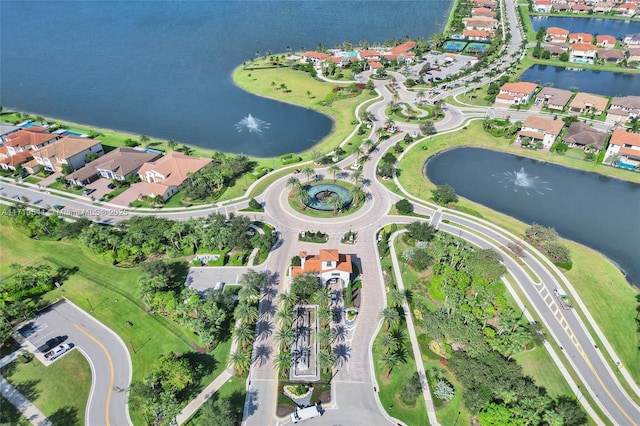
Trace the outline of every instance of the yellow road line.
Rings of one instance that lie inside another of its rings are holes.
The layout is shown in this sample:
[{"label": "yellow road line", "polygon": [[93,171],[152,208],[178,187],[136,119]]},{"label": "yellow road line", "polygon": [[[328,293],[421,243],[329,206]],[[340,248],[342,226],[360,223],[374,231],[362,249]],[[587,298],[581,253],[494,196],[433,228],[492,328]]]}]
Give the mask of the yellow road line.
[{"label": "yellow road line", "polygon": [[92,340],[102,349],[106,356],[108,361],[110,372],[110,382],[106,402],[106,408],[105,412],[106,420],[106,425],[110,426],[109,413],[110,401],[113,388],[114,384],[114,369],[112,360],[109,353],[103,344],[93,336],[77,324],[72,324],[80,331]]}]

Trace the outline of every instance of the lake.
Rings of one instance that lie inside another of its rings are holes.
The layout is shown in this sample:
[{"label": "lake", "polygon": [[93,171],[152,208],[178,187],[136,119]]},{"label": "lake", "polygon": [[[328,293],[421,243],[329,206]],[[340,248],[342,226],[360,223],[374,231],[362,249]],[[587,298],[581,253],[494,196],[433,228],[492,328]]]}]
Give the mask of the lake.
[{"label": "lake", "polygon": [[582,32],[592,34],[611,35],[617,38],[634,33],[640,33],[640,21],[630,21],[595,18],[550,17],[537,17],[531,17],[532,26],[537,32],[543,25],[545,28],[554,27],[559,27],[574,32]]},{"label": "lake", "polygon": [[640,228],[638,220],[640,209],[640,185],[608,177],[514,155],[476,148],[458,148],[436,155],[428,161],[426,168],[428,179],[437,184],[451,184],[458,194],[528,224],[537,223],[555,228],[561,236],[578,242],[599,251],[615,262],[627,275],[627,280],[636,286],[640,286]]},{"label": "lake", "polygon": [[[286,52],[286,47],[313,49],[320,43],[330,48],[346,40],[356,44],[363,39],[369,42],[402,39],[406,36],[428,38],[432,33],[440,32],[452,0],[416,1],[185,1],[4,1],[0,2],[0,97],[4,107],[96,126],[143,134],[223,151],[264,157],[307,150],[331,132],[332,122],[325,116],[306,109],[247,94],[232,83],[231,74],[234,68],[255,56],[256,51]],[[235,126],[249,115],[263,122],[260,132],[250,132],[242,126]]]},{"label": "lake", "polygon": [[541,65],[534,65],[526,70],[519,78],[523,81],[534,82],[544,86],[549,84],[553,87],[562,89],[575,90],[606,96],[615,96],[640,95],[640,75],[635,74],[579,69],[570,70],[564,67]]}]

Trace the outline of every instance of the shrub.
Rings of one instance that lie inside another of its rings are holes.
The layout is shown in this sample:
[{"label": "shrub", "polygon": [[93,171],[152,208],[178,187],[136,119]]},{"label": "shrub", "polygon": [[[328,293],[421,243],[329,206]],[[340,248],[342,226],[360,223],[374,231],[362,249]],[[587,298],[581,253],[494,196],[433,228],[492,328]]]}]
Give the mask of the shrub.
[{"label": "shrub", "polygon": [[250,202],[249,200],[249,207],[254,210],[258,210],[262,209],[262,205],[254,198],[251,198]]},{"label": "shrub", "polygon": [[404,385],[400,394],[400,396],[403,402],[408,405],[413,405],[418,397],[422,393],[422,389],[419,376],[416,371],[411,377]]},{"label": "shrub", "polygon": [[434,389],[434,395],[442,400],[449,401],[453,398],[455,393],[452,385],[447,381],[443,379],[439,379],[436,383]]},{"label": "shrub", "polygon": [[402,199],[395,204],[395,206],[400,214],[406,215],[412,212],[413,208],[412,204],[406,199]]}]

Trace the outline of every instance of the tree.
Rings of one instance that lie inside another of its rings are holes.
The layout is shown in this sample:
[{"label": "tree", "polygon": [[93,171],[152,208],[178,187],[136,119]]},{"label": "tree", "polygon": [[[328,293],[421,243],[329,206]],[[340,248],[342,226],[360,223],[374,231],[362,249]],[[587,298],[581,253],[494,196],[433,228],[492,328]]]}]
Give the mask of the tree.
[{"label": "tree", "polygon": [[292,358],[292,354],[287,350],[280,350],[274,359],[274,366],[280,373],[281,377],[286,377],[291,367],[293,362]]},{"label": "tree", "polygon": [[360,185],[356,185],[349,190],[349,193],[352,198],[354,202],[355,207],[358,207],[361,202],[365,200],[366,196],[366,194],[362,186]]},{"label": "tree", "polygon": [[342,208],[344,204],[344,203],[341,197],[336,193],[331,193],[328,198],[327,196],[326,202],[329,207],[333,208],[333,216],[337,215],[338,210]]},{"label": "tree", "polygon": [[311,202],[311,196],[308,192],[304,187],[301,186],[295,189],[295,197],[298,201],[299,202],[302,209],[306,209],[307,203]]},{"label": "tree", "polygon": [[240,302],[237,306],[234,312],[234,317],[238,320],[245,324],[249,324],[257,321],[259,314],[258,309],[254,306],[252,306],[246,302]]},{"label": "tree", "polygon": [[381,338],[380,342],[383,350],[383,353],[387,353],[389,351],[393,351],[397,349],[400,343],[396,336],[394,334],[390,333],[384,333]]},{"label": "tree", "polygon": [[247,350],[247,346],[253,341],[254,337],[254,331],[252,327],[247,324],[242,324],[234,329],[233,333],[233,337],[237,344],[241,345],[244,352]]},{"label": "tree", "polygon": [[400,394],[400,396],[403,402],[408,405],[412,405],[420,395],[422,392],[422,387],[419,375],[416,371],[411,377],[404,385]]},{"label": "tree", "polygon": [[291,327],[283,327],[285,326],[279,328],[277,332],[274,335],[274,341],[282,348],[284,352],[288,352],[289,346],[295,341],[296,335],[294,331]]},{"label": "tree", "polygon": [[[278,295],[278,301],[282,303],[284,307],[285,306],[292,307],[296,302],[295,295],[294,295],[290,292],[283,292]],[[297,266],[301,266],[299,262]]]},{"label": "tree", "polygon": [[317,355],[318,357],[318,362],[321,368],[325,374],[328,374],[337,362],[337,356],[333,351],[329,350],[320,350]]},{"label": "tree", "polygon": [[147,146],[150,141],[150,139],[149,137],[145,135],[141,135],[139,138],[140,143],[146,146]]},{"label": "tree", "polygon": [[228,363],[228,367],[235,369],[237,376],[242,376],[246,370],[250,369],[251,360],[251,356],[249,352],[245,351],[239,351],[237,350],[229,355]]},{"label": "tree", "polygon": [[308,301],[314,293],[321,288],[320,279],[314,272],[308,272],[301,275],[294,277],[291,284],[290,291],[296,297],[297,301]]},{"label": "tree", "polygon": [[438,185],[435,189],[431,190],[433,199],[437,204],[444,205],[457,202],[458,198],[455,192],[454,188],[447,184],[442,185]]},{"label": "tree", "polygon": [[413,210],[413,205],[406,199],[400,199],[395,205],[396,208],[400,214],[406,215],[410,214]]},{"label": "tree", "polygon": [[231,399],[235,399],[236,394],[232,394],[230,398],[211,398],[207,400],[200,410],[199,420],[196,426],[206,426],[210,425],[223,426],[235,426],[242,421],[242,408],[238,408],[238,404],[233,404]]},{"label": "tree", "polygon": [[419,126],[420,131],[423,135],[427,136],[436,134],[437,132],[435,125],[432,120],[427,120],[422,123]]},{"label": "tree", "polygon": [[333,174],[333,181],[335,184],[336,180],[337,174],[341,172],[342,170],[337,164],[333,164],[328,168],[328,172]]},{"label": "tree", "polygon": [[330,347],[332,341],[335,336],[331,329],[327,328],[322,328],[315,334],[321,349],[326,350]]},{"label": "tree", "polygon": [[349,177],[352,182],[357,185],[363,183],[364,177],[362,174],[363,173],[359,170],[354,170],[356,171],[352,171]]},{"label": "tree", "polygon": [[389,351],[383,354],[382,354],[380,359],[383,365],[386,369],[385,378],[388,379],[392,370],[401,362],[401,358],[396,351]]},{"label": "tree", "polygon": [[316,173],[314,168],[310,166],[307,166],[302,169],[302,174],[304,174],[307,178],[307,186],[310,182],[310,179],[312,175],[313,177]]},{"label": "tree", "polygon": [[393,308],[402,308],[405,298],[405,292],[394,288],[388,292],[387,297],[387,305]]},{"label": "tree", "polygon": [[293,305],[284,304],[275,312],[275,318],[279,325],[281,329],[290,328],[293,322],[294,312]]},{"label": "tree", "polygon": [[434,387],[434,395],[440,399],[446,401],[450,401],[454,396],[454,390],[452,385],[447,381],[443,379],[439,379],[436,383]]},{"label": "tree", "polygon": [[562,62],[567,62],[569,59],[569,54],[568,52],[564,52],[559,55],[559,60]]},{"label": "tree", "polygon": [[437,230],[426,222],[416,221],[411,223],[406,226],[407,234],[412,238],[417,241],[423,241],[427,242],[432,240]]},{"label": "tree", "polygon": [[286,186],[292,190],[295,193],[302,185],[298,178],[292,176],[286,181]]},{"label": "tree", "polygon": [[331,295],[328,288],[321,288],[314,293],[312,297],[313,302],[319,305],[320,308],[325,308],[329,306],[331,302]]},{"label": "tree", "polygon": [[169,148],[173,151],[175,151],[177,146],[178,145],[176,141],[172,139],[169,139],[167,143]]},{"label": "tree", "polygon": [[399,325],[401,320],[398,311],[393,308],[387,307],[380,311],[377,318],[385,324],[385,332],[388,332],[389,328],[394,328]]}]

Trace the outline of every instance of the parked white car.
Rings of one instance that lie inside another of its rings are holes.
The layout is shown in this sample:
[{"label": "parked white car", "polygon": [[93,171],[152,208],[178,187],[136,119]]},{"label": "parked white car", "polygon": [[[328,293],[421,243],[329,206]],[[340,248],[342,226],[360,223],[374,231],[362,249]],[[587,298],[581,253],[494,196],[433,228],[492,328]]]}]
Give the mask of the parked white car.
[{"label": "parked white car", "polygon": [[71,350],[72,346],[69,344],[62,344],[58,346],[57,346],[48,352],[44,355],[45,359],[52,361],[56,359],[62,355],[70,350]]}]

